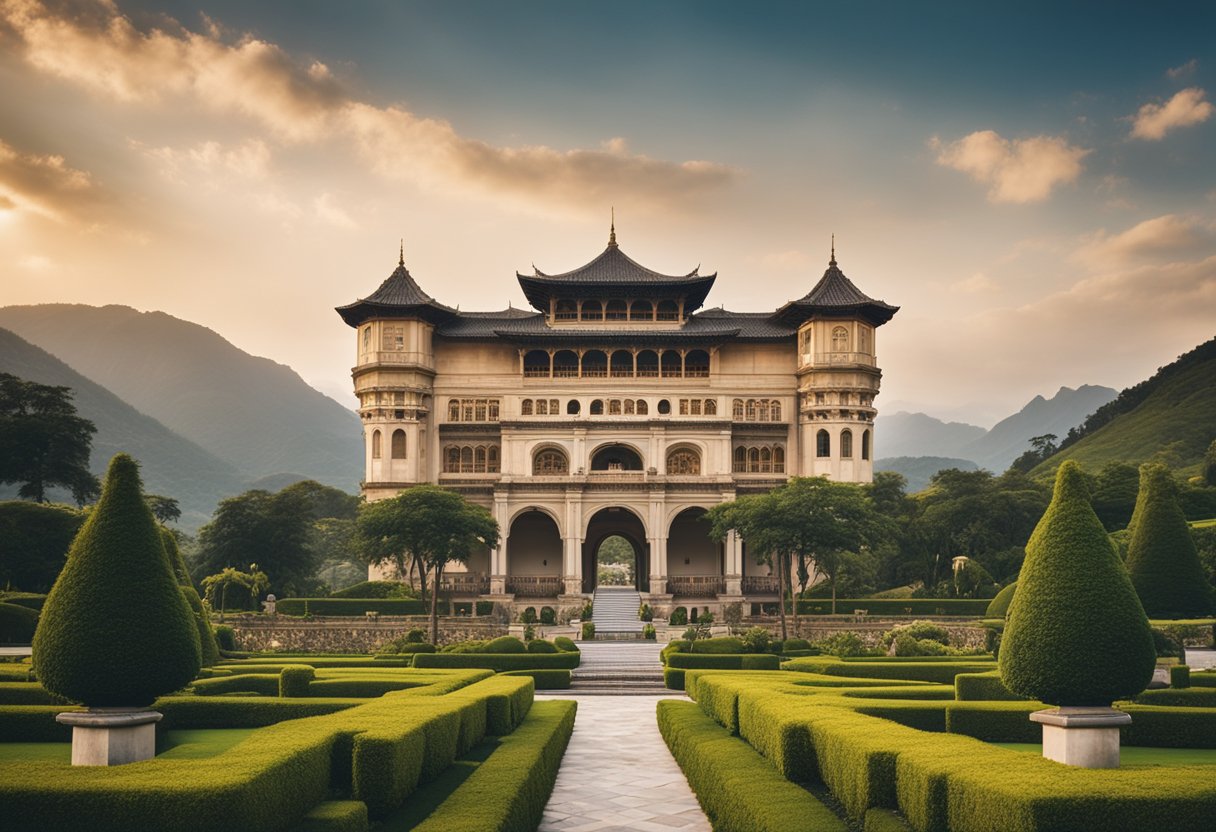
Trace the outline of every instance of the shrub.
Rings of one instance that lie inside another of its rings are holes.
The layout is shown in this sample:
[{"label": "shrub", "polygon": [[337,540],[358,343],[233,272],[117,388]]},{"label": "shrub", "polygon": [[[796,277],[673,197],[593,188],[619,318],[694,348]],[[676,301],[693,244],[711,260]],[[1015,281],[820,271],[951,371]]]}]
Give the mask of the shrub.
[{"label": "shrub", "polygon": [[494,607],[494,603],[491,601],[479,601],[474,601],[474,611],[476,616],[487,616],[493,613]]},{"label": "shrub", "polygon": [[[851,613],[856,609],[866,609],[869,615],[894,616],[960,616],[979,617],[984,615],[990,603],[989,599],[921,598],[877,599],[872,598],[837,599],[837,613]],[[798,610],[799,614],[827,615],[832,613],[832,601],[828,600],[798,600]]]},{"label": "shrub", "polygon": [[800,638],[788,638],[778,646],[774,644],[774,652],[780,652],[787,653],[790,651],[800,651],[813,649],[810,641]]},{"label": "shrub", "polygon": [[539,620],[542,625],[554,625],[556,622],[556,612],[551,606],[543,606],[540,611]]},{"label": "shrub", "polygon": [[1170,666],[1170,688],[1183,689],[1190,687],[1190,668],[1185,665]]},{"label": "shrub", "polygon": [[485,653],[494,654],[527,653],[528,649],[526,643],[515,636],[502,636],[493,639],[485,643],[481,651]]},{"label": "shrub", "polygon": [[220,661],[220,650],[208,616],[203,606],[202,601],[194,587],[189,585],[182,585],[180,591],[190,610],[199,636],[201,667],[211,667]]},{"label": "shrub", "polygon": [[414,655],[413,668],[479,668],[497,671],[534,669],[571,669],[578,666],[580,661],[580,654],[576,652],[563,652],[552,654],[527,654],[447,653],[419,653]]},{"label": "shrub", "polygon": [[580,617],[581,620],[589,620],[593,614],[593,605],[592,601],[588,600],[584,604],[581,610]]},{"label": "shrub", "polygon": [[994,597],[984,613],[984,617],[990,619],[1004,619],[1007,614],[1014,595],[1016,591],[1017,581],[1015,580],[1005,587]]},{"label": "shrub", "polygon": [[527,643],[527,652],[531,654],[547,654],[558,653],[559,651],[553,643],[542,639],[535,639]]},{"label": "shrub", "polygon": [[1173,637],[1160,628],[1151,628],[1151,633],[1153,641],[1155,655],[1160,658],[1172,658],[1181,657],[1183,653],[1183,646],[1179,640]]},{"label": "shrub", "polygon": [[67,561],[46,601],[33,643],[34,668],[41,683],[50,691],[92,707],[148,705],[159,695],[183,688],[198,674],[201,659],[198,629],[169,566],[158,527],[143,498],[137,465],[129,455],[119,454],[111,461],[100,500],[70,547]]},{"label": "shrub", "polygon": [[680,626],[688,624],[688,613],[687,608],[678,605],[671,613],[669,617],[669,624],[675,626]]},{"label": "shrub", "polygon": [[595,630],[596,630],[594,622],[588,621],[584,621],[581,625],[581,640],[595,640]]},{"label": "shrub", "polygon": [[645,622],[649,622],[653,621],[654,615],[652,608],[648,603],[643,603],[639,610],[639,620]]},{"label": "shrub", "polygon": [[656,640],[657,635],[655,627],[650,623],[646,623],[643,627],[642,633],[645,640]]},{"label": "shrub", "polygon": [[264,696],[278,696],[280,691],[280,677],[278,673],[246,673],[229,676],[220,676],[195,680],[191,686],[195,696],[215,696],[233,694],[252,694]]},{"label": "shrub", "polygon": [[906,635],[915,641],[932,640],[944,645],[949,646],[949,633],[945,628],[933,622],[920,620],[904,625],[900,625],[885,633],[883,637],[883,645],[889,647],[899,635]]},{"label": "shrub", "polygon": [[814,645],[822,652],[830,655],[842,657],[863,655],[867,652],[864,643],[858,634],[850,631],[843,631],[831,635],[819,641]]},{"label": "shrub", "polygon": [[305,615],[343,617],[362,617],[368,612],[375,612],[384,615],[422,615],[428,612],[427,606],[422,600],[389,598],[383,599],[341,598],[288,598],[278,601],[277,610],[281,615],[300,616]]},{"label": "shrub", "polygon": [[0,644],[28,644],[33,638],[39,618],[38,612],[27,607],[9,603],[0,603]]},{"label": "shrub", "polygon": [[1135,701],[1140,704],[1151,705],[1208,708],[1216,708],[1216,689],[1201,687],[1189,687],[1180,689],[1173,688],[1143,691],[1135,697]]},{"label": "shrub", "polygon": [[405,641],[408,643],[419,644],[426,642],[426,631],[422,628],[415,627],[410,629],[405,636]]},{"label": "shrub", "polygon": [[949,654],[949,648],[936,639],[917,639],[908,633],[902,631],[894,638],[894,656],[905,657],[943,656]]},{"label": "shrub", "polygon": [[955,693],[955,699],[961,701],[1013,701],[1026,699],[1009,690],[1000,679],[999,672],[994,670],[981,673],[959,673],[954,677]]},{"label": "shrub", "polygon": [[487,642],[483,640],[468,640],[466,641],[449,643],[441,648],[440,652],[445,653],[477,653],[482,652]]},{"label": "shrub", "polygon": [[1088,491],[1079,466],[1070,459],[1059,468],[1052,501],[1029,540],[1017,590],[1011,605],[999,657],[1002,680],[1014,692],[1055,705],[1105,706],[1140,692],[1150,682],[1156,658],[1150,627],[1127,572],[1118,559],[1103,526],[1090,505]]},{"label": "shrub", "polygon": [[300,697],[307,696],[309,692],[309,686],[316,675],[315,669],[308,665],[290,665],[282,669],[279,674],[278,696],[283,697]]},{"label": "shrub", "polygon": [[579,652],[579,648],[575,642],[566,636],[558,636],[554,638],[554,644],[561,652]]},{"label": "shrub", "polygon": [[1140,486],[1135,508],[1129,525],[1130,533],[1127,561],[1127,568],[1146,613],[1152,618],[1183,618],[1203,616],[1212,612],[1212,591],[1201,563],[1188,525],[1179,506],[1177,491],[1167,467],[1160,463],[1146,463],[1140,467]]},{"label": "shrub", "polygon": [[320,803],[305,815],[300,824],[293,828],[293,832],[365,832],[368,828],[368,814],[367,805],[361,801],[351,800],[331,800]]},{"label": "shrub", "polygon": [[236,650],[235,637],[235,630],[229,625],[221,624],[214,627],[214,633],[218,647],[222,650],[232,652]]},{"label": "shrub", "polygon": [[36,503],[24,500],[0,500],[0,587],[14,586],[37,592],[45,592],[49,590],[64,565],[66,553],[86,517],[85,512],[67,506]]},{"label": "shrub", "polygon": [[769,648],[772,640],[771,634],[767,628],[761,627],[751,627],[742,634],[741,640],[743,649],[750,653],[762,653],[769,652]]},{"label": "shrub", "polygon": [[529,624],[535,624],[538,619],[535,607],[528,606],[520,614],[519,619],[520,623]]}]

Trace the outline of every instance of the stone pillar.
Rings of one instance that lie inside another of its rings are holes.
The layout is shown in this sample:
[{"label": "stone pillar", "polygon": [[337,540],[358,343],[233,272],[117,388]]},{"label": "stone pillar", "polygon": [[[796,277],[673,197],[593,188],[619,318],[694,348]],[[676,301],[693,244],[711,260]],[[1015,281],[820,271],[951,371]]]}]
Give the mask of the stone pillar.
[{"label": "stone pillar", "polygon": [[162,719],[161,713],[143,708],[105,708],[79,712],[67,712],[56,715],[56,722],[73,726],[72,751],[72,766],[111,766],[148,760],[155,756],[155,723]]},{"label": "stone pillar", "polygon": [[725,595],[735,597],[742,596],[742,566],[741,545],[737,533],[732,530],[727,533],[725,544],[725,578],[726,590]]},{"label": "stone pillar", "polygon": [[563,538],[564,559],[563,572],[564,579],[563,583],[565,595],[577,595],[582,593],[583,572],[582,553],[583,538],[576,535]]},{"label": "stone pillar", "polygon": [[1132,722],[1130,714],[1107,707],[1062,707],[1030,713],[1030,720],[1043,725],[1043,757],[1068,765],[1087,768],[1118,768],[1120,755],[1120,728]]},{"label": "stone pillar", "polygon": [[507,549],[510,531],[509,514],[509,506],[505,500],[495,500],[493,507],[493,514],[499,525],[500,533],[499,544],[490,550],[490,595],[495,596],[506,595],[506,578],[508,574]]},{"label": "stone pillar", "polygon": [[655,536],[648,539],[651,559],[651,571],[650,586],[651,594],[658,595],[663,595],[667,594],[666,584],[668,575],[667,552],[667,541],[665,537]]}]

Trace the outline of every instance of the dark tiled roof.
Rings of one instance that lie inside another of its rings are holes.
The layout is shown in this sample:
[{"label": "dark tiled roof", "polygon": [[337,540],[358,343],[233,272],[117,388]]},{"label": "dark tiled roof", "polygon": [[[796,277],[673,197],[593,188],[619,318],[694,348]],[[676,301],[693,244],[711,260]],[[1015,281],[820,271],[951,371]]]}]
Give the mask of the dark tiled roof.
[{"label": "dark tiled roof", "polygon": [[402,262],[374,293],[363,300],[367,302],[385,305],[409,306],[416,305],[432,305],[438,303],[423,291],[414,280]]},{"label": "dark tiled roof", "polygon": [[806,295],[781,307],[772,315],[776,319],[796,325],[815,314],[840,315],[856,314],[877,325],[887,322],[900,308],[871,298],[863,293],[842,273],[833,255],[822,278]]},{"label": "dark tiled roof", "polygon": [[441,337],[467,339],[494,339],[576,343],[604,343],[749,340],[782,340],[793,336],[794,329],[772,319],[769,313],[737,313],[717,308],[692,316],[684,326],[668,328],[588,328],[571,325],[549,326],[543,314],[511,310],[495,313],[459,313],[436,331]]},{"label": "dark tiled roof", "polygon": [[404,265],[400,260],[398,266],[373,294],[349,304],[335,309],[349,325],[356,326],[368,318],[382,315],[386,316],[410,314],[418,314],[429,320],[438,321],[454,315],[457,311],[434,300],[420,288]]},{"label": "dark tiled roof", "polygon": [[[635,284],[657,282],[663,283],[684,281],[699,278],[699,267],[684,275],[665,275],[642,266],[624,253],[615,242],[611,242],[602,253],[584,266],[565,273],[550,275],[537,269],[532,277],[543,280],[588,282],[601,284],[610,283]],[[521,278],[530,276],[519,274]]]}]

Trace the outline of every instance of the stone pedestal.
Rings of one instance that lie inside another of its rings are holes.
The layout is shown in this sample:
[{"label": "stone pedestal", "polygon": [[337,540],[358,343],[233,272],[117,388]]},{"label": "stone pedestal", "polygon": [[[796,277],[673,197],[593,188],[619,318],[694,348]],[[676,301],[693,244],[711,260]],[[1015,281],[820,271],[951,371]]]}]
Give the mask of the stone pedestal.
[{"label": "stone pedestal", "polygon": [[72,751],[72,765],[112,766],[152,759],[155,755],[155,723],[162,719],[161,713],[141,708],[114,708],[110,709],[93,709],[83,712],[67,712],[56,715],[56,722],[73,726]]},{"label": "stone pedestal", "polygon": [[1118,768],[1120,759],[1120,728],[1132,722],[1130,714],[1107,707],[1062,707],[1031,713],[1029,719],[1043,725],[1043,757],[1068,765],[1087,768]]}]

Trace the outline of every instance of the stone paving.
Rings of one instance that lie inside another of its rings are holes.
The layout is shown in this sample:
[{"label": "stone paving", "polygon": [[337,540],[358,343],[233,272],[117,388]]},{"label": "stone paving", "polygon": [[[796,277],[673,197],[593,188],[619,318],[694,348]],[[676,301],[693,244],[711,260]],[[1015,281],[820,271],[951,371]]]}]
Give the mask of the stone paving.
[{"label": "stone paving", "polygon": [[607,832],[614,829],[631,832],[708,832],[712,828],[658,731],[655,713],[657,701],[671,696],[541,696],[537,699],[576,698],[579,705],[573,735],[560,767],[555,787],[546,808],[538,832]]}]

